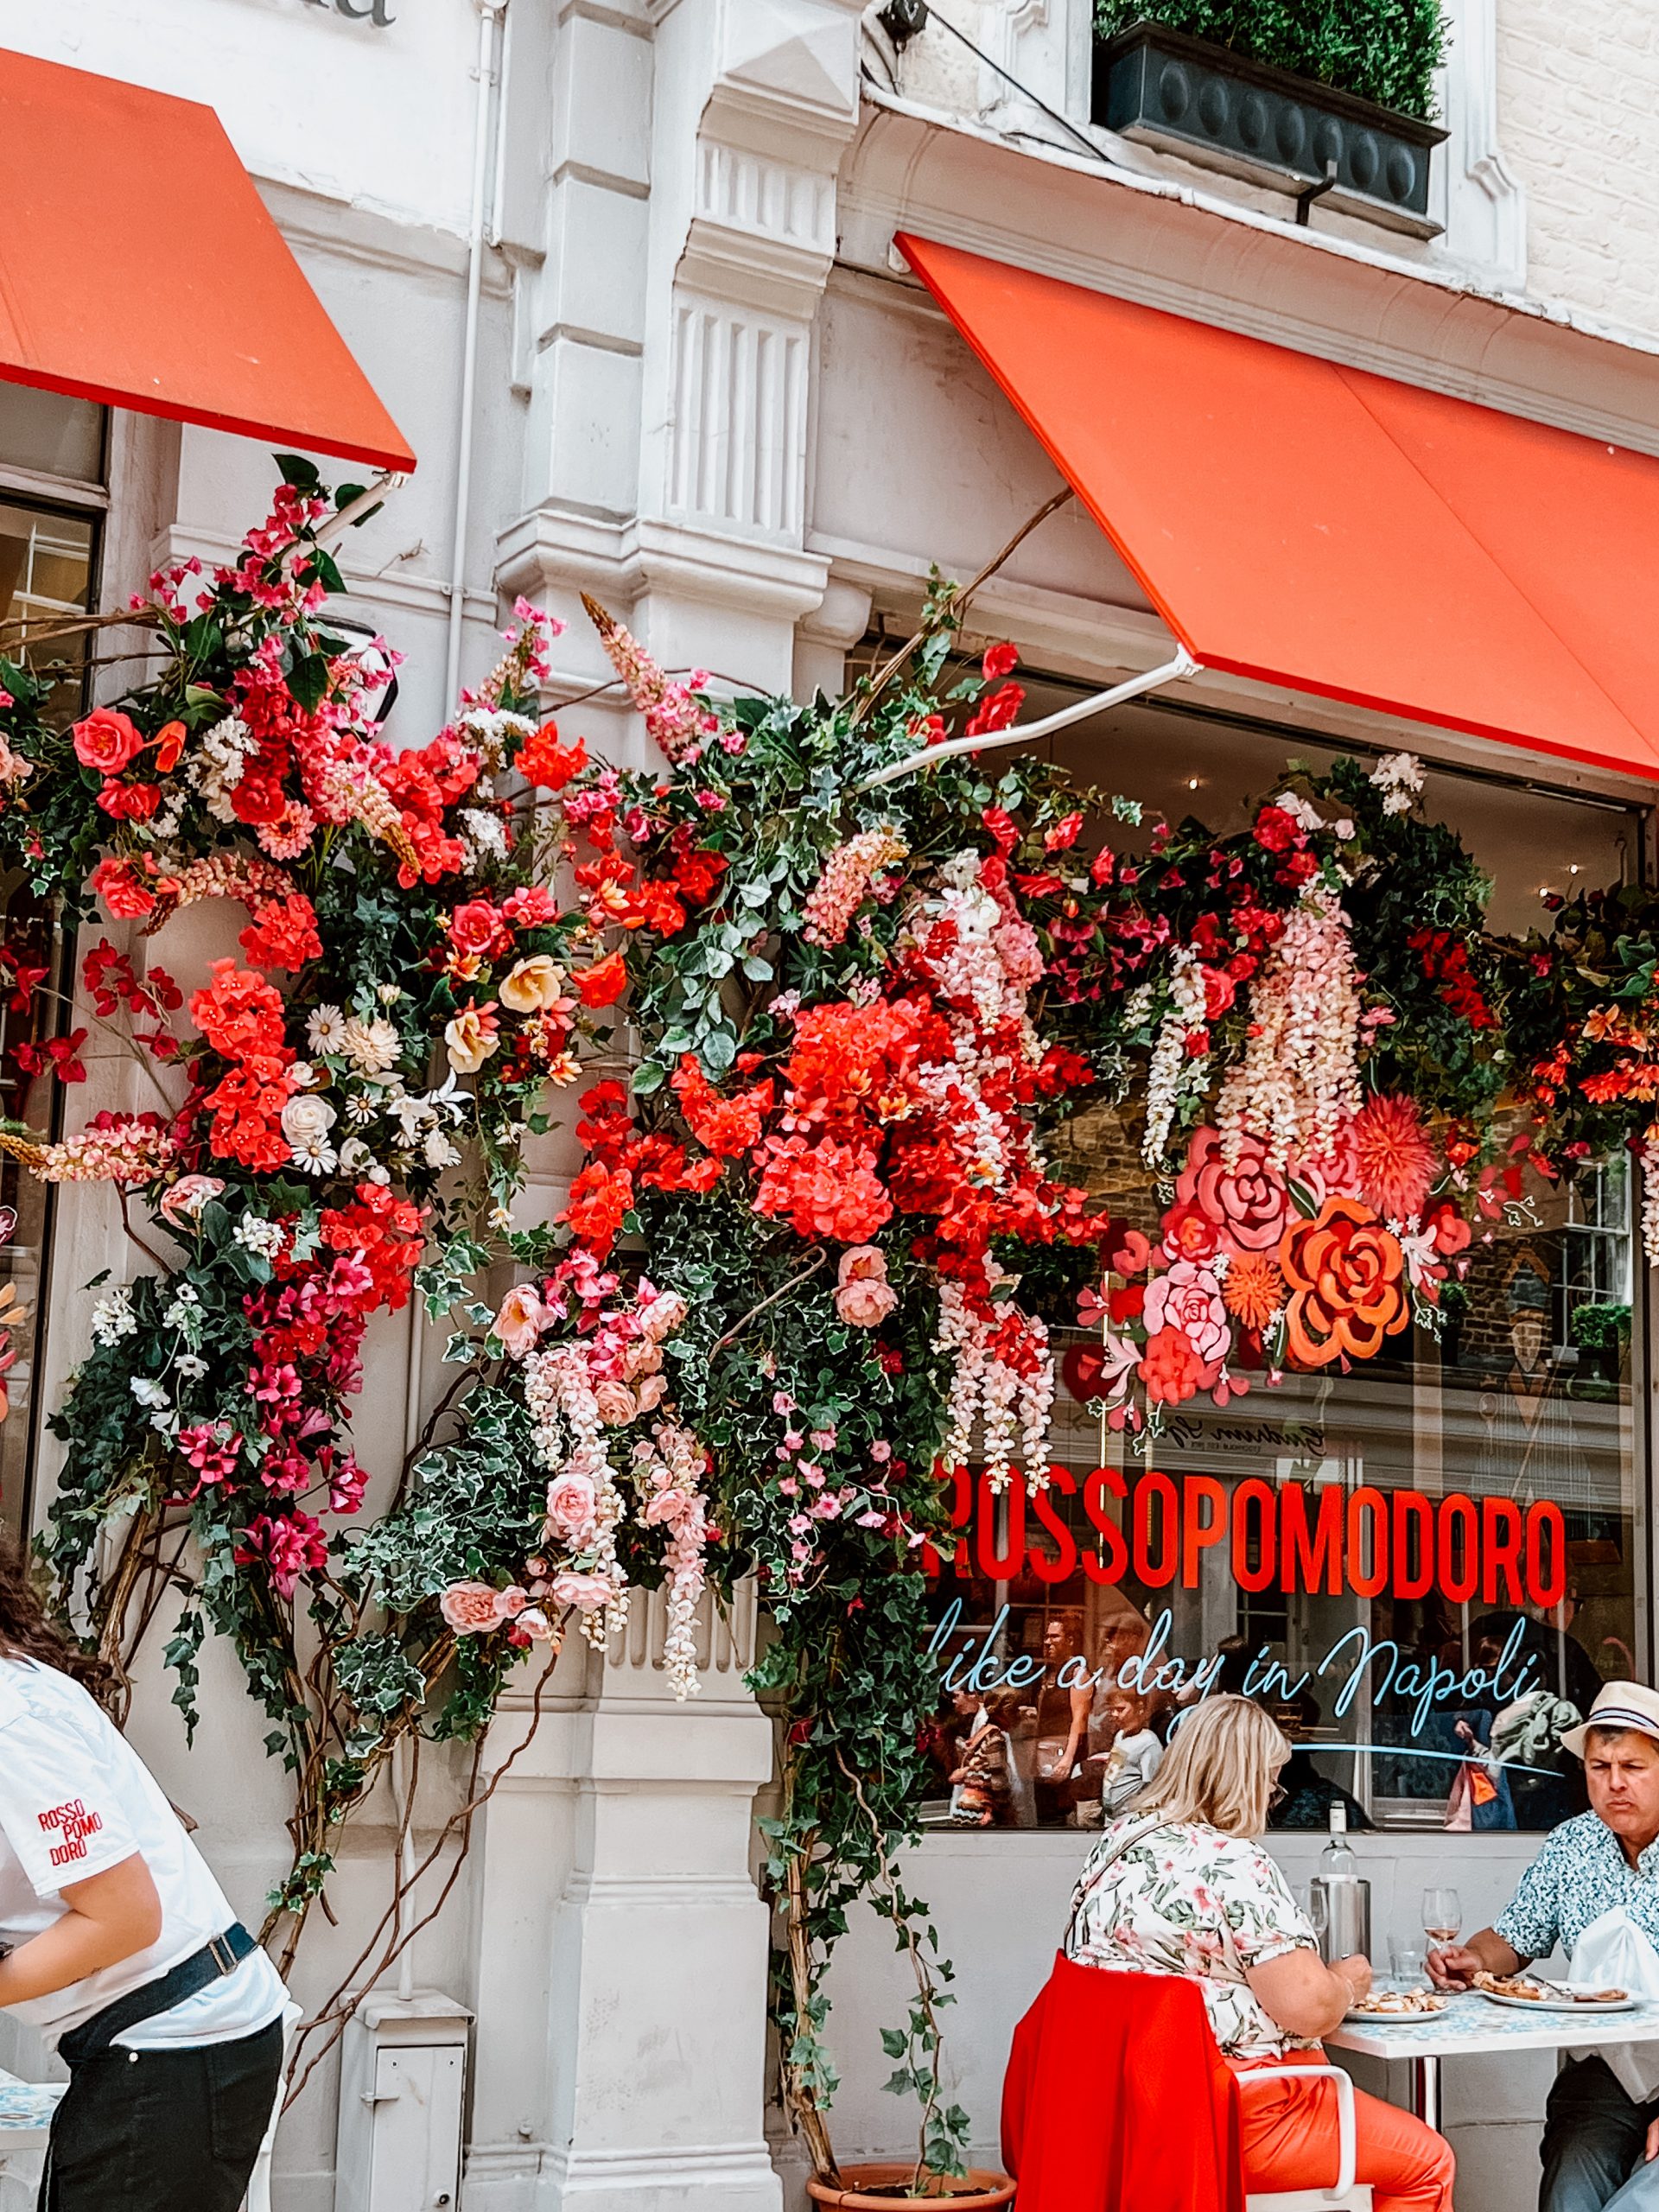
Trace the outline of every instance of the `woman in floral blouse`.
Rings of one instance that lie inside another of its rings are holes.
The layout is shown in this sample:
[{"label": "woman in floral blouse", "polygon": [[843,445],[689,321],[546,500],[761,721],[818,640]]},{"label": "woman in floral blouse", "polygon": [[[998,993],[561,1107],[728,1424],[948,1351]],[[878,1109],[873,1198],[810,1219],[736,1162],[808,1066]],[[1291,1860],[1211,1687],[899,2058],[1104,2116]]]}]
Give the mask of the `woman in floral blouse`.
[{"label": "woman in floral blouse", "polygon": [[[1241,2076],[1246,2189],[1264,2191],[1330,2187],[1338,2165],[1335,2088],[1329,2081],[1251,2082],[1249,2069],[1290,2062],[1311,2050],[1370,1986],[1370,1963],[1361,1956],[1324,1966],[1311,1927],[1262,1843],[1275,1778],[1292,1746],[1260,1707],[1239,1695],[1210,1697],[1183,1719],[1154,1781],[1094,1846],[1075,1894],[1064,1953],[1077,1962],[1112,1971],[1180,1974],[1198,1980],[1219,2049]],[[1357,2180],[1373,2184],[1375,2212],[1451,2212],[1454,2161],[1448,2144],[1411,2114],[1357,2092]]]}]

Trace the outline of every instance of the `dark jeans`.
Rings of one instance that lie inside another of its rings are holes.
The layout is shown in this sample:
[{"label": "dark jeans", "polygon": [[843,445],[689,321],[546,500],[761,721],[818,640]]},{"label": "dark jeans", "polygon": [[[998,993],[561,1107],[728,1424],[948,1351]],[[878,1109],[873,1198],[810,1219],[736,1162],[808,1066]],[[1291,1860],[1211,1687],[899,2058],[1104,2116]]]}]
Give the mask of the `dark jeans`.
[{"label": "dark jeans", "polygon": [[175,2050],[131,2051],[115,2045],[76,2068],[53,2121],[39,2212],[238,2212],[273,2109],[282,2066],[283,2039],[281,2019],[251,2036],[226,2044]]},{"label": "dark jeans", "polygon": [[1541,2154],[1543,2163],[1539,2212],[1659,2212],[1659,2160],[1649,2164],[1644,2157],[1646,2129],[1659,2114],[1659,2099],[1642,2106],[1632,2101],[1600,2057],[1569,2063],[1558,2075],[1549,2094]]}]

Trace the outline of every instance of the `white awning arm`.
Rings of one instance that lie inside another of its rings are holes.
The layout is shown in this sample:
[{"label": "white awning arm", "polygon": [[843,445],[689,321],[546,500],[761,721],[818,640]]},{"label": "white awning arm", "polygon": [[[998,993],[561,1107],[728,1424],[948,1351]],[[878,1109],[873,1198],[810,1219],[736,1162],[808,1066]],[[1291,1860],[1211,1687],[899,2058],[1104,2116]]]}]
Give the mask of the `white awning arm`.
[{"label": "white awning arm", "polygon": [[1174,659],[1133,677],[1105,692],[1084,698],[1036,721],[988,734],[963,736],[940,743],[880,769],[856,788],[861,795],[948,758],[1015,744],[1031,744],[1077,721],[1200,672],[1202,665],[1182,646],[1178,646]]}]

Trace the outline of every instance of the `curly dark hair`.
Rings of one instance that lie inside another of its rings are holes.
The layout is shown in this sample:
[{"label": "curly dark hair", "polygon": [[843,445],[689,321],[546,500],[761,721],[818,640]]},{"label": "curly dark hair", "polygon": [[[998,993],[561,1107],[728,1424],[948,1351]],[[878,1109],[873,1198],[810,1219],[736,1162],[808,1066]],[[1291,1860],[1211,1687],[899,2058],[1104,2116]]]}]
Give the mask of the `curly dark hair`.
[{"label": "curly dark hair", "polygon": [[80,1684],[101,1704],[108,1704],[117,1685],[113,1669],[95,1653],[83,1649],[50,1615],[29,1578],[29,1558],[10,1538],[0,1535],[0,1653],[26,1657],[59,1670]]}]

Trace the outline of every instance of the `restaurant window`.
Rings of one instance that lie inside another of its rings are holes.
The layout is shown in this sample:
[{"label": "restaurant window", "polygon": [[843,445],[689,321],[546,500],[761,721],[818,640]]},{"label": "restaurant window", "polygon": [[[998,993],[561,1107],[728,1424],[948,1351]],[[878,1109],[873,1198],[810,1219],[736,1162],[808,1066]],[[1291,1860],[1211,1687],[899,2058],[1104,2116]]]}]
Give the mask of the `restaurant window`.
[{"label": "restaurant window", "polygon": [[[86,704],[92,672],[92,633],[68,627],[95,607],[104,501],[105,410],[88,403],[0,384],[0,658],[54,676],[49,711],[67,723]],[[36,1388],[43,1338],[53,1194],[8,1158],[0,1162],[0,1296],[9,1290],[26,1320],[11,1327],[13,1363],[6,1375],[7,1416],[0,1427],[0,1524],[15,1535],[25,1526],[40,1413]],[[51,916],[19,874],[0,874],[0,940],[24,969],[43,978],[21,1007],[10,973],[0,988],[0,1115],[55,1133],[61,1089],[34,1069],[32,1048],[63,1028],[73,976],[70,944],[53,929]]]},{"label": "restaurant window", "polygon": [[[1643,1314],[1631,1176],[1623,1158],[1586,1166],[1569,1185],[1530,1181],[1477,1239],[1465,1283],[1446,1297],[1438,1333],[1418,1324],[1377,1358],[1253,1385],[1222,1409],[1200,1393],[1139,1450],[1088,1411],[1088,1333],[1056,1331],[1055,1487],[1039,1503],[959,1482],[960,1546],[933,1587],[934,1656],[942,1671],[930,1821],[948,1823],[963,1742],[986,1726],[1002,1733],[1008,1785],[995,1827],[1096,1827],[1137,1787],[1148,1747],[1198,1693],[1241,1689],[1269,1707],[1296,1745],[1274,1825],[1323,1827],[1338,1797],[1356,1826],[1541,1830],[1580,1808],[1580,1770],[1558,1744],[1605,1679],[1643,1675],[1647,1663],[1645,1440],[1640,1424]],[[1319,769],[1336,755],[1295,734],[1143,702],[1077,729],[1053,749],[1084,784],[1146,801],[1146,821],[1196,812],[1223,832],[1242,826],[1294,756]],[[1448,769],[1429,769],[1425,807],[1456,830],[1493,880],[1493,925],[1509,932],[1548,921],[1544,896],[1573,884],[1618,883],[1639,871],[1644,823],[1638,810]],[[1174,1191],[1144,1168],[1129,1118],[1096,1109],[1071,1122],[1051,1147],[1057,1174],[1081,1182],[1153,1238]],[[1075,696],[1036,681],[1026,712],[1043,715]],[[1446,1534],[1425,1571],[1425,1516]],[[1541,1574],[1524,1573],[1526,1541],[1538,1545]],[[1320,1537],[1339,1525],[1344,1544],[1333,1559]]]}]

